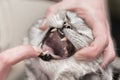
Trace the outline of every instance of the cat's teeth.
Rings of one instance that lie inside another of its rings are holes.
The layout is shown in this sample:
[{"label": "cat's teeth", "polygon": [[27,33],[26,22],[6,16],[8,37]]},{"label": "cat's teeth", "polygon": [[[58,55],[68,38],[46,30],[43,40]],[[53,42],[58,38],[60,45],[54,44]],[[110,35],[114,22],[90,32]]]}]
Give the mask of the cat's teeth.
[{"label": "cat's teeth", "polygon": [[65,50],[66,50],[66,47],[62,48]]},{"label": "cat's teeth", "polygon": [[68,51],[66,49],[65,54],[66,55],[68,55]]},{"label": "cat's teeth", "polygon": [[46,51],[42,53],[46,54],[49,53],[47,52],[49,51]]},{"label": "cat's teeth", "polygon": [[67,38],[65,37],[60,40],[63,42],[67,41]]},{"label": "cat's teeth", "polygon": [[57,28],[55,28],[51,30],[52,33],[57,31]]}]

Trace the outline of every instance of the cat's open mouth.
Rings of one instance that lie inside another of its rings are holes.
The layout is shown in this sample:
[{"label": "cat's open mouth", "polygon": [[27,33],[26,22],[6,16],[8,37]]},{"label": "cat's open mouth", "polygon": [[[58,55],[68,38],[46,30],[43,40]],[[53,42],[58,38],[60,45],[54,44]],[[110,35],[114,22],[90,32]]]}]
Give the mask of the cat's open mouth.
[{"label": "cat's open mouth", "polygon": [[[46,59],[47,61],[47,58],[51,58],[52,56],[52,59],[62,59],[72,56],[75,52],[75,48],[71,43],[68,39],[67,41],[67,39],[62,31],[62,29],[52,28],[48,31],[48,32],[43,40],[42,44],[42,48],[44,52],[42,57],[41,55],[41,57]],[[66,26],[68,27],[64,27],[66,28],[70,28],[70,26]]]},{"label": "cat's open mouth", "polygon": [[47,59],[45,60],[50,60],[51,58],[54,59],[63,59],[69,57],[75,53],[75,51],[80,49],[85,46],[88,46],[92,41],[93,40],[92,31],[90,30],[82,19],[77,17],[78,16],[73,13],[69,12],[64,12],[62,13],[61,11],[61,14],[57,14],[52,16],[48,19],[48,27],[49,27],[48,31],[46,30],[47,34],[46,32],[44,38],[42,38],[42,43],[41,41],[42,45],[41,48],[42,48],[44,52],[43,53],[40,57],[44,60]]}]

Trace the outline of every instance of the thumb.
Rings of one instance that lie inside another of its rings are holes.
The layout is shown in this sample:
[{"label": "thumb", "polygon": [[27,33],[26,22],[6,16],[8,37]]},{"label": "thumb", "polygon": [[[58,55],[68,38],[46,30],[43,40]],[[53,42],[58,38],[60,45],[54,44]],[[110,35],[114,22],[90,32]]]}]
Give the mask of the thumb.
[{"label": "thumb", "polygon": [[22,45],[24,46],[20,46],[13,48],[9,49],[5,51],[0,54],[0,60],[4,63],[9,66],[12,65],[13,65],[25,59],[31,58],[32,57],[36,57],[40,55],[42,51],[40,49],[39,53],[37,52],[36,52],[35,48],[31,47],[33,46],[26,45]]},{"label": "thumb", "polygon": [[103,61],[101,65],[102,68],[104,68],[115,59],[116,55],[114,45],[112,39],[109,39],[109,44],[106,48],[103,53]]},{"label": "thumb", "polygon": [[75,59],[79,59],[77,60],[81,59],[85,59],[86,60],[87,59],[88,60],[96,58],[100,53],[101,55],[101,51],[102,53],[105,47],[106,47],[107,43],[105,43],[106,41],[101,39],[98,35],[94,40],[89,46],[85,47],[84,47],[78,51],[74,54]]},{"label": "thumb", "polygon": [[56,9],[55,11],[54,8],[50,7],[51,8],[48,8],[46,12],[44,17],[45,19],[43,21],[42,25],[40,27],[41,30],[43,31],[47,29],[48,27],[47,23],[48,21],[49,16],[51,16],[56,13]]},{"label": "thumb", "polygon": [[93,59],[98,55],[95,51],[95,47],[90,47],[92,46],[88,47],[85,47],[75,53],[74,56],[76,60],[89,60]]},{"label": "thumb", "polygon": [[71,5],[67,5],[65,4],[69,2],[65,1],[66,2],[62,1],[58,3],[49,7],[46,11],[45,14],[45,21],[44,19],[42,26],[41,24],[40,29],[44,31],[45,30],[49,27],[47,25],[48,17],[51,16],[59,11],[64,10],[70,10],[75,9],[71,7],[75,7]]}]

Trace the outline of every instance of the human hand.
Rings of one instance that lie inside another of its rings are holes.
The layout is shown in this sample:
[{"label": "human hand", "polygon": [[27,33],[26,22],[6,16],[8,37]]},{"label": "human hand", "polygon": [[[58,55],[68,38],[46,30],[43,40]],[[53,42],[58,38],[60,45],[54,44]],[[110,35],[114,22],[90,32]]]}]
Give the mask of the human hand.
[{"label": "human hand", "polygon": [[25,59],[32,58],[30,57],[35,57],[39,56],[42,51],[39,49],[39,51],[36,47],[32,47],[28,45],[22,45],[24,46],[20,46],[13,48],[9,49],[1,53],[0,54],[0,80],[6,80],[8,74],[12,66],[13,65]]},{"label": "human hand", "polygon": [[98,0],[100,1],[94,0],[64,0],[48,8],[48,10],[46,12],[45,18],[46,18],[43,24],[40,28],[41,30],[45,30],[47,28],[46,24],[47,20],[48,17],[61,10],[67,10],[75,12],[78,16],[85,20],[85,21],[92,30],[93,32],[94,40],[88,47],[84,47],[84,48],[76,52],[74,56],[76,58],[74,59],[81,60],[88,60],[96,58],[99,54],[103,53],[104,58],[103,60],[103,64],[102,62],[101,66],[104,67],[114,60],[115,56],[115,52],[113,43],[110,33],[109,29],[109,25],[107,25],[108,20],[107,20],[104,4],[104,0]]}]

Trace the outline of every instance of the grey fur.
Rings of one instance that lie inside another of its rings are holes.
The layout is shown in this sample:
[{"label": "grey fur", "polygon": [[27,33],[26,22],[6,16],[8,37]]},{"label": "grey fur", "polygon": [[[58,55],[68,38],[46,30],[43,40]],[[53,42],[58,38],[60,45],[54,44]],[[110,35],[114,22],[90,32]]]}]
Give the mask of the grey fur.
[{"label": "grey fur", "polygon": [[[28,60],[26,60],[26,79],[24,80],[112,80],[112,72],[110,68],[108,67],[104,70],[100,68],[100,64],[102,61],[102,59],[101,54],[100,56],[93,60],[89,61],[76,61],[73,56],[70,57],[66,59],[60,60],[52,60],[48,62],[43,60],[39,58],[32,58]],[[64,29],[63,31],[68,39],[69,39],[74,46],[75,46],[76,50],[77,50],[83,47],[84,46],[88,46],[93,40],[92,32],[91,29],[87,27],[87,26],[82,19],[77,18],[77,16],[73,13],[67,12],[67,15],[69,18],[73,27],[73,29]],[[39,20],[37,24],[32,27],[29,32],[29,35],[25,38],[24,43],[25,44],[30,44],[34,46],[39,46],[39,43],[41,43],[44,37],[49,29],[44,32],[40,31],[38,26],[41,24],[41,20]],[[98,73],[97,70],[100,69],[101,74]],[[58,26],[53,26],[53,23],[52,25],[53,27],[57,27]],[[51,26],[49,21],[49,24],[47,25]],[[59,27],[62,27],[60,24],[59,25]],[[65,13],[62,13],[62,17],[63,15]],[[60,19],[62,18],[58,18],[56,19]],[[51,21],[51,19],[48,20]],[[62,20],[61,22],[63,23]],[[65,18],[64,20],[66,20]],[[77,21],[74,21],[75,20]]]}]

